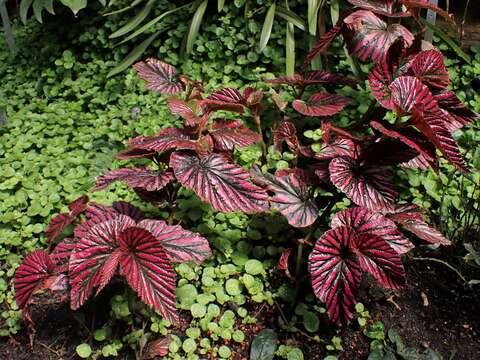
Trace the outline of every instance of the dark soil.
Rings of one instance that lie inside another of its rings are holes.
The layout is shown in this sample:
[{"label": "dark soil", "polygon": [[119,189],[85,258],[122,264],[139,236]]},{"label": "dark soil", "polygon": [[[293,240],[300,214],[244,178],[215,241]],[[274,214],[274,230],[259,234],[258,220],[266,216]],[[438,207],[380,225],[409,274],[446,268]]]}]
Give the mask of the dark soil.
[{"label": "dark soil", "polygon": [[[389,302],[380,291],[375,296],[375,288],[368,288],[360,299],[370,312],[372,321],[383,321],[386,330],[392,328],[398,331],[406,345],[422,349],[429,347],[441,353],[445,359],[464,360],[478,359],[480,352],[480,302],[472,290],[464,287],[456,274],[444,265],[426,261],[411,261],[406,264],[406,268],[409,285],[405,290],[394,293]],[[56,360],[76,359],[75,348],[79,343],[89,340],[90,332],[84,321],[68,309],[67,305],[45,305],[32,307],[32,317],[36,325],[36,333],[32,339],[24,331],[14,338],[0,341],[0,360]],[[230,342],[234,360],[248,360],[249,345],[257,332],[264,328],[278,329],[281,317],[276,307],[252,305],[250,310],[257,315],[258,322],[254,325],[241,325],[241,329],[246,333],[245,343],[237,345]],[[368,357],[370,340],[364,336],[356,323],[342,329],[338,335],[342,338],[344,350],[340,358],[346,360],[362,360]],[[282,342],[303,348],[305,359],[313,360],[322,359],[325,355],[325,344],[315,342],[308,334],[296,333],[279,334]],[[320,337],[331,337],[336,331],[325,322],[321,325]],[[120,359],[134,359],[133,355],[122,355]],[[184,319],[183,329],[189,326],[188,319]],[[181,329],[177,329],[175,333],[181,334]]]}]

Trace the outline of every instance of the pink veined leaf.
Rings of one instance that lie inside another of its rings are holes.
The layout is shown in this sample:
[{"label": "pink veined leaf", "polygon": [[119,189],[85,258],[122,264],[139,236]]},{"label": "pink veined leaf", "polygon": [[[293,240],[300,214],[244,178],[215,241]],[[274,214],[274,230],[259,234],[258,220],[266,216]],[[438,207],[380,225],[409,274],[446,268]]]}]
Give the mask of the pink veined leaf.
[{"label": "pink veined leaf", "polygon": [[126,279],[128,283],[138,294],[141,300],[155,310],[160,312],[163,317],[168,321],[175,322],[178,317],[175,305],[175,292],[176,278],[174,270],[165,252],[161,243],[149,232],[143,228],[131,227],[122,231],[118,238],[121,250],[120,265],[120,272]]},{"label": "pink veined leaf", "polygon": [[167,128],[162,130],[155,136],[138,137],[128,140],[129,145],[135,148],[151,150],[158,152],[163,152],[174,149],[196,149],[197,145],[196,141],[191,139],[185,131],[177,128]]},{"label": "pink veined leaf", "polygon": [[321,160],[326,160],[334,158],[340,156],[347,156],[353,158],[357,157],[357,148],[354,142],[350,139],[340,137],[336,137],[334,140],[329,143],[325,142],[321,145],[320,151],[314,155],[315,158]]},{"label": "pink veined leaf", "polygon": [[441,92],[435,96],[439,107],[444,111],[445,111],[451,116],[446,123],[447,128],[452,132],[462,128],[464,126],[477,120],[479,115],[467,108],[460,100],[453,91],[446,90]]},{"label": "pink veined leaf", "polygon": [[84,195],[83,195],[70,204],[68,206],[71,212],[71,216],[75,217],[83,212],[86,208],[89,200],[88,196]]},{"label": "pink veined leaf", "polygon": [[469,171],[464,161],[457,144],[449,131],[442,118],[442,113],[438,111],[427,112],[423,114],[423,119],[419,120],[415,119],[415,126],[440,150],[447,160],[451,162],[455,166],[462,172],[468,173]]},{"label": "pink veined leaf", "polygon": [[373,212],[361,207],[354,207],[339,212],[335,214],[332,220],[331,225],[332,228],[341,227],[348,227],[354,229],[357,235],[362,235],[375,236],[385,241],[396,253],[401,254],[405,253],[415,247],[398,229],[394,222],[383,215],[379,213]]},{"label": "pink veined leaf", "polygon": [[153,359],[157,357],[163,357],[168,355],[169,351],[169,344],[171,343],[171,339],[170,335],[165,337],[150,341],[147,343],[143,352],[143,358],[148,360]]},{"label": "pink veined leaf", "polygon": [[307,103],[303,101],[298,99],[293,101],[292,106],[295,110],[302,114],[306,116],[328,116],[333,115],[339,112],[347,105],[351,102],[351,100],[342,96],[328,93],[324,92],[320,92],[315,94],[310,97]]},{"label": "pink veined leaf", "polygon": [[213,124],[212,129],[208,132],[213,139],[215,148],[227,151],[233,150],[235,146],[238,147],[247,147],[260,141],[261,137],[256,133],[244,126],[241,122],[234,120],[216,120]]},{"label": "pink veined leaf", "polygon": [[393,24],[389,25],[370,11],[366,10],[358,10],[344,19],[344,22],[350,30],[353,30],[354,32],[351,44],[351,50],[360,60],[365,61],[370,58],[374,61],[381,62],[385,61],[389,50],[392,44],[397,41],[401,41],[404,47],[409,47],[413,44],[414,37],[408,29],[399,24]]},{"label": "pink veined leaf", "polygon": [[312,286],[315,294],[320,300],[324,302],[330,319],[335,323],[339,324],[345,321],[351,321],[353,317],[353,310],[354,306],[357,301],[356,295],[361,278],[361,269],[351,250],[355,241],[355,234],[352,229],[345,227],[337,227],[326,232],[318,239],[309,257],[309,270],[312,280]]},{"label": "pink veined leaf", "polygon": [[120,201],[118,202],[114,202],[112,206],[113,209],[119,214],[120,214],[128,216],[132,219],[137,223],[145,218],[145,216],[142,210],[141,210],[135,206],[127,202]]},{"label": "pink veined leaf", "polygon": [[286,217],[290,225],[297,227],[306,227],[314,223],[318,216],[318,209],[313,198],[311,188],[304,182],[302,178],[294,173],[291,173],[285,176],[273,176],[269,174],[264,174],[268,190],[273,192],[274,194],[270,201],[272,208],[278,210],[282,215]]},{"label": "pink veined leaf", "polygon": [[170,165],[173,169],[177,180],[184,186],[192,190],[203,200],[209,203],[215,210],[224,212],[237,211],[242,211],[248,213],[257,212],[266,210],[267,200],[267,195],[265,191],[257,186],[250,182],[250,175],[241,167],[235,164],[230,163],[224,156],[217,154],[211,154],[201,158],[197,156],[183,152],[176,152],[171,155],[170,161]]},{"label": "pink veined leaf", "polygon": [[396,66],[389,61],[385,60],[376,63],[369,75],[369,84],[372,94],[383,107],[392,110],[395,108],[395,104],[393,103],[391,91],[389,87],[392,82],[393,82],[396,71]]},{"label": "pink veined leaf", "polygon": [[355,6],[357,6],[365,10],[369,10],[377,14],[389,17],[405,17],[411,15],[407,12],[395,12],[395,7],[397,4],[397,0],[348,0],[349,3]]},{"label": "pink veined leaf", "polygon": [[233,88],[222,88],[224,89],[217,90],[210,94],[207,98],[208,99],[226,103],[241,104],[245,104],[245,99],[239,91]]},{"label": "pink veined leaf", "polygon": [[406,204],[404,205],[397,205],[387,216],[421,239],[436,245],[451,245],[451,241],[446,238],[437,230],[424,221],[422,210],[418,206],[411,204]]},{"label": "pink veined leaf", "polygon": [[155,171],[144,166],[139,166],[134,168],[121,168],[112,170],[100,176],[96,180],[96,184],[92,191],[98,191],[104,189],[116,181],[123,181],[131,188],[141,188],[150,191],[160,190],[173,179],[173,174],[170,170],[159,171]]},{"label": "pink veined leaf", "polygon": [[64,238],[61,242],[57,244],[53,250],[50,255],[50,259],[55,263],[55,271],[59,273],[68,272],[68,262],[71,255],[75,248],[77,240],[70,238]]},{"label": "pink veined leaf", "polygon": [[392,93],[392,99],[397,108],[406,113],[411,113],[414,111],[421,113],[437,108],[437,102],[426,85],[422,84],[420,80],[415,77],[409,76],[400,76],[391,83],[389,87]]},{"label": "pink veined leaf", "polygon": [[394,130],[385,128],[382,124],[376,121],[371,121],[370,123],[371,127],[379,131],[383,134],[391,138],[397,139],[401,141],[416,151],[420,155],[429,163],[433,163],[435,160],[435,153],[430,152],[429,149],[422,145],[418,140],[407,134],[400,132],[403,130]]},{"label": "pink veined leaf", "polygon": [[347,85],[353,87],[358,84],[358,81],[349,77],[342,75],[326,71],[310,71],[304,74],[304,84],[306,85],[322,83],[341,85]]},{"label": "pink veined leaf", "polygon": [[401,259],[398,253],[385,241],[380,237],[367,234],[357,235],[354,242],[354,251],[357,255],[359,264],[362,270],[372,275],[377,280],[379,284],[386,288],[394,289],[398,289],[402,287],[406,284],[405,273]]},{"label": "pink veined leaf", "polygon": [[91,296],[95,287],[103,287],[110,279],[114,272],[113,268],[119,263],[114,260],[109,259],[118,247],[119,238],[123,231],[129,227],[135,226],[135,222],[127,216],[123,215],[119,215],[110,221],[105,221],[94,225],[83,237],[78,240],[75,250],[70,257],[69,268],[71,291],[70,295],[71,301],[71,307],[74,311],[84,304],[88,297]]},{"label": "pink veined leaf", "polygon": [[292,248],[288,248],[284,250],[283,250],[280,257],[279,261],[277,265],[277,269],[282,270],[288,271],[288,268],[289,258],[292,251]]},{"label": "pink veined leaf", "polygon": [[179,115],[189,123],[194,123],[199,121],[196,114],[195,110],[189,104],[182,100],[174,98],[169,98],[167,102],[170,112],[174,115]]},{"label": "pink veined leaf", "polygon": [[120,160],[123,160],[135,158],[151,158],[154,153],[155,155],[155,151],[143,149],[135,148],[131,148],[119,152],[116,154],[116,158]]},{"label": "pink veined leaf", "polygon": [[291,76],[282,76],[277,78],[271,79],[265,79],[264,81],[265,83],[274,84],[281,84],[295,86],[305,86],[304,80],[301,74],[295,74]]},{"label": "pink veined leaf", "polygon": [[347,195],[353,202],[360,206],[370,209],[389,209],[393,204],[397,196],[394,185],[385,169],[374,165],[361,165],[353,159],[348,157],[338,157],[330,161],[329,167],[330,175],[330,179],[334,185]]},{"label": "pink veined leaf", "polygon": [[138,62],[133,67],[137,72],[140,78],[146,81],[150,90],[157,91],[163,94],[178,94],[182,89],[182,84],[178,81],[176,69],[173,66],[156,59],[151,58],[144,62]]},{"label": "pink veined leaf", "polygon": [[218,100],[208,98],[206,99],[198,100],[197,104],[202,110],[204,114],[209,114],[216,111],[224,111],[235,112],[241,114],[244,112],[244,104],[233,102],[229,102]]},{"label": "pink veined leaf", "polygon": [[319,179],[323,181],[328,182],[330,178],[329,166],[330,160],[325,160],[327,161],[322,161],[314,164],[313,167],[315,174]]},{"label": "pink veined leaf", "polygon": [[57,215],[52,218],[48,227],[45,234],[49,242],[51,242],[57,238],[67,227],[69,225],[73,222],[75,218],[68,213],[62,213]]},{"label": "pink veined leaf", "polygon": [[450,81],[448,72],[444,64],[442,53],[437,50],[426,50],[417,54],[412,63],[410,69],[413,73],[422,83],[437,89],[444,89],[449,85]]},{"label": "pink veined leaf", "polygon": [[33,294],[40,289],[44,289],[46,280],[54,274],[55,265],[46,251],[41,250],[37,250],[27,256],[15,272],[14,278],[13,280],[15,292],[15,300],[19,308],[22,309],[26,307],[30,301]]},{"label": "pink veined leaf", "polygon": [[196,263],[199,263],[211,256],[211,251],[208,240],[196,233],[194,233],[184,229],[179,225],[171,226],[160,220],[152,220],[146,219],[138,223],[137,227],[143,228],[150,232],[161,244],[168,258],[173,262],[183,262],[192,261]]},{"label": "pink veined leaf", "polygon": [[313,60],[317,56],[322,53],[326,51],[326,50],[333,41],[341,32],[343,27],[343,23],[339,23],[323,35],[321,37],[312,49],[308,54],[303,63],[300,70],[304,71],[307,67]]},{"label": "pink veined leaf", "polygon": [[273,132],[273,139],[274,147],[277,152],[281,152],[283,143],[286,142],[288,147],[293,153],[297,153],[300,145],[297,137],[297,133],[295,125],[291,122],[287,120],[283,120],[280,124]]},{"label": "pink veined leaf", "polygon": [[425,170],[429,169],[432,165],[430,163],[423,155],[419,155],[405,162],[399,164],[399,166],[403,167],[404,168],[416,169]]}]

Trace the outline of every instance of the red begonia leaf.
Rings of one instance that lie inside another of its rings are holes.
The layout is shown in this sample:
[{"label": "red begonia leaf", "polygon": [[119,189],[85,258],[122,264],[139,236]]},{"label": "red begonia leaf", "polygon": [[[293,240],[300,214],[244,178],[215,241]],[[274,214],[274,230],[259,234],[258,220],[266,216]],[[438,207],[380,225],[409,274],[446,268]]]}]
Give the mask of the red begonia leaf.
[{"label": "red begonia leaf", "polygon": [[443,61],[443,54],[435,49],[431,50],[422,51],[418,54],[417,54],[412,63],[410,69],[415,76],[425,85],[438,89],[445,89],[450,83],[449,75]]},{"label": "red begonia leaf", "polygon": [[338,35],[341,33],[343,27],[342,24],[338,24],[335,26],[323,35],[322,35],[318,41],[314,46],[305,59],[301,67],[301,69],[303,72],[306,68],[312,61],[316,56],[324,52]]},{"label": "red begonia leaf", "polygon": [[406,113],[411,113],[414,111],[422,113],[422,112],[429,111],[437,107],[437,102],[426,85],[422,84],[420,80],[415,77],[409,76],[400,76],[391,83],[389,87],[392,94],[392,99],[397,108]]},{"label": "red begonia leaf", "polygon": [[173,66],[156,59],[151,58],[144,62],[138,62],[133,67],[137,72],[140,78],[146,81],[149,89],[165,94],[176,94],[182,90],[182,84],[178,81],[176,69]]},{"label": "red begonia leaf", "polygon": [[295,100],[292,104],[293,108],[300,113],[306,116],[328,116],[333,115],[339,112],[347,105],[351,102],[351,100],[342,96],[328,93],[324,92],[320,92],[311,96],[307,102],[300,100]]},{"label": "red begonia leaf", "polygon": [[131,188],[139,188],[151,191],[160,190],[173,179],[173,173],[169,170],[159,171],[155,171],[144,166],[140,166],[133,168],[121,168],[112,170],[100,176],[96,180],[96,184],[92,191],[98,191],[104,189],[115,181],[123,181]]},{"label": "red begonia leaf", "polygon": [[152,150],[158,152],[163,152],[174,149],[196,149],[197,145],[196,141],[191,139],[189,135],[183,130],[176,128],[165,128],[156,135],[152,136],[138,137],[129,140],[128,142],[130,146],[140,149]]},{"label": "red begonia leaf", "polygon": [[213,139],[214,147],[219,150],[230,151],[235,147],[247,147],[260,141],[261,139],[260,135],[245,127],[241,122],[234,120],[218,120],[213,123],[212,129],[208,132]]}]

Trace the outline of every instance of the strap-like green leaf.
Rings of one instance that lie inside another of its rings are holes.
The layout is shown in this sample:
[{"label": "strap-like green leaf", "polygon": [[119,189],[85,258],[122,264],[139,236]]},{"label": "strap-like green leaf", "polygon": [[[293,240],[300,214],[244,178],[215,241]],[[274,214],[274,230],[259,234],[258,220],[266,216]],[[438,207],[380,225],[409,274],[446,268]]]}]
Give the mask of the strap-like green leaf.
[{"label": "strap-like green leaf", "polygon": [[217,3],[217,8],[218,12],[221,12],[223,9],[225,4],[225,0],[218,0]]},{"label": "strap-like green leaf", "polygon": [[331,0],[330,3],[330,11],[331,15],[332,23],[333,24],[335,25],[338,21],[340,14],[340,7],[339,0]]},{"label": "strap-like green leaf", "polygon": [[320,6],[321,0],[308,0],[308,24],[309,32],[311,35],[315,35],[317,30],[317,25],[318,13]]},{"label": "strap-like green leaf", "polygon": [[186,53],[189,54],[192,52],[194,43],[198,35],[199,29],[206,9],[208,4],[208,0],[203,0],[199,5],[195,12],[195,13],[192,19],[186,40]]},{"label": "strap-like green leaf", "polygon": [[120,44],[124,43],[134,38],[143,33],[164,18],[178,11],[186,8],[191,6],[194,3],[189,3],[184,5],[167,11],[158,16],[142,26],[125,38],[118,44]]},{"label": "strap-like green leaf", "polygon": [[134,17],[123,26],[119,29],[110,35],[109,38],[116,38],[121,36],[133,30],[140,25],[143,21],[149,14],[156,0],[149,0],[147,4],[144,6],[142,10],[137,13]]},{"label": "strap-like green leaf", "polygon": [[4,35],[7,43],[11,51],[14,52],[16,49],[15,40],[13,35],[9,17],[5,1],[0,1],[0,13],[3,25],[4,31]]},{"label": "strap-like green leaf", "polygon": [[32,4],[33,0],[22,0],[20,4],[20,8],[19,12],[20,14],[20,18],[24,25],[25,23],[26,25],[27,19],[28,11]]},{"label": "strap-like green leaf", "polygon": [[131,9],[143,2],[144,0],[135,0],[129,5],[123,8],[110,12],[103,14],[103,16],[108,16],[116,14],[122,13]]},{"label": "strap-like green leaf", "polygon": [[430,28],[439,38],[446,42],[448,46],[457,53],[457,55],[463,59],[468,63],[471,63],[471,59],[469,55],[464,52],[455,42],[455,41],[442,31],[436,26],[428,22],[421,18],[418,19],[423,23],[421,24],[423,24]]},{"label": "strap-like green leaf", "polygon": [[34,0],[33,5],[33,12],[35,17],[38,22],[43,23],[42,14],[44,7],[44,0]]},{"label": "strap-like green leaf", "polygon": [[292,23],[288,22],[286,26],[286,75],[289,76],[293,76],[295,72],[295,47],[294,30],[294,26]]},{"label": "strap-like green leaf", "polygon": [[263,52],[263,51],[267,45],[270,38],[274,20],[276,9],[276,4],[274,1],[270,7],[267,12],[262,29],[260,40],[259,48],[259,52]]},{"label": "strap-like green leaf", "polygon": [[132,50],[122,61],[122,62],[115,67],[107,74],[107,78],[111,77],[125,70],[139,58],[146,49],[155,39],[161,32],[156,32],[149,37]]},{"label": "strap-like green leaf", "polygon": [[53,0],[43,0],[43,5],[44,7],[47,11],[48,12],[53,15],[55,14],[53,6]]},{"label": "strap-like green leaf", "polygon": [[276,12],[277,15],[302,30],[306,30],[306,25],[304,20],[299,16],[290,10],[282,7],[277,7]]},{"label": "strap-like green leaf", "polygon": [[87,0],[60,0],[62,4],[63,4],[71,9],[75,16],[81,9],[84,9],[87,5]]}]

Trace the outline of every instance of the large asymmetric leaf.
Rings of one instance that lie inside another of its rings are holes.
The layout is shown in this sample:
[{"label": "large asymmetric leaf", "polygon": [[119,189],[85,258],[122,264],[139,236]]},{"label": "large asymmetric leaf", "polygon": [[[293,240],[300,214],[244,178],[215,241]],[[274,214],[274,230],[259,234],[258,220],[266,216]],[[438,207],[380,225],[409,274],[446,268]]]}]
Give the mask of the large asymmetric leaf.
[{"label": "large asymmetric leaf", "polygon": [[154,136],[138,137],[129,140],[128,142],[130,146],[140,149],[152,150],[158,152],[162,152],[174,149],[195,149],[197,145],[196,141],[192,140],[185,131],[177,128],[167,128],[164,129]]},{"label": "large asymmetric leaf", "polygon": [[112,209],[116,211],[119,214],[125,215],[129,217],[135,221],[135,222],[139,222],[145,218],[143,211],[138,208],[127,202],[120,201],[118,202],[114,202],[112,205]]},{"label": "large asymmetric leaf", "polygon": [[389,88],[391,92],[393,103],[402,111],[406,113],[410,113],[414,111],[419,112],[429,111],[437,106],[437,102],[426,85],[422,84],[420,80],[415,77],[409,76],[400,76],[390,84]]},{"label": "large asymmetric leaf", "polygon": [[353,158],[357,157],[357,151],[355,143],[351,139],[339,137],[337,137],[330,142],[326,142],[322,143],[319,153],[318,151],[314,156],[315,158],[321,160],[325,160],[330,159],[341,156],[347,156]]},{"label": "large asymmetric leaf", "polygon": [[55,264],[50,258],[47,252],[41,250],[37,250],[27,256],[22,263],[17,269],[15,273],[13,282],[15,291],[15,300],[19,308],[24,308],[29,302],[35,291],[44,288],[46,280],[52,275],[55,269]]},{"label": "large asymmetric leaf", "polygon": [[366,235],[378,237],[388,243],[389,246],[399,254],[406,253],[414,247],[412,243],[401,234],[394,222],[383,215],[379,213],[373,212],[361,207],[353,207],[339,212],[335,214],[332,220],[331,225],[332,228],[340,227],[344,226],[353,228],[358,235]]},{"label": "large asymmetric leaf", "polygon": [[278,127],[274,129],[273,135],[273,139],[274,147],[276,151],[281,152],[283,143],[285,142],[290,150],[295,153],[298,151],[300,145],[297,137],[297,133],[295,125],[291,122],[287,120],[280,122]]},{"label": "large asymmetric leaf", "polygon": [[444,89],[449,85],[450,81],[448,72],[444,64],[442,52],[433,49],[420,52],[414,59],[410,68],[414,75],[425,84],[438,89]]},{"label": "large asymmetric leaf", "polygon": [[57,238],[67,227],[69,225],[74,221],[74,217],[67,213],[62,213],[57,215],[52,218],[48,227],[45,233],[46,237],[50,242]]},{"label": "large asymmetric leaf", "polygon": [[393,81],[395,76],[396,70],[396,66],[388,61],[381,61],[376,63],[369,75],[369,84],[372,94],[378,101],[382,106],[388,109],[394,109],[394,104],[392,98],[391,91],[389,87]]},{"label": "large asymmetric leaf", "polygon": [[217,90],[212,93],[208,96],[208,99],[227,103],[240,104],[244,104],[245,100],[241,93],[237,90],[233,88],[222,88],[224,89]]},{"label": "large asymmetric leaf", "polygon": [[266,205],[267,195],[265,191],[250,182],[250,175],[241,167],[231,163],[224,156],[217,154],[211,154],[201,158],[195,155],[182,152],[174,152],[170,159],[170,165],[173,169],[176,177],[181,184],[191,189],[203,200],[207,202],[216,210],[224,212],[237,211],[242,211],[248,213],[262,211],[266,209]]},{"label": "large asymmetric leaf", "polygon": [[70,295],[71,299],[71,308],[75,310],[81,306],[92,293],[94,288],[98,286],[97,293],[107,283],[109,279],[106,275],[113,276],[114,270],[118,262],[118,253],[115,252],[120,234],[127,228],[135,225],[135,222],[130,218],[124,215],[118,215],[117,217],[109,221],[102,222],[93,226],[88,230],[83,237],[78,240],[75,250],[71,256],[69,266],[71,291]]},{"label": "large asymmetric leaf", "polygon": [[151,220],[148,219],[140,221],[137,226],[147,230],[161,243],[166,254],[172,262],[184,262],[191,261],[199,263],[208,258],[211,254],[211,250],[209,246],[208,240],[197,234],[184,229],[178,225],[174,226],[168,225],[163,221],[159,220]]},{"label": "large asymmetric leaf", "polygon": [[397,196],[397,192],[385,169],[374,165],[360,165],[354,159],[347,157],[337,157],[330,162],[329,168],[331,181],[354,202],[358,205],[371,209],[389,209],[394,202]]},{"label": "large asymmetric leaf", "polygon": [[307,116],[328,116],[333,115],[339,112],[347,105],[351,102],[351,100],[342,96],[328,93],[324,92],[320,92],[311,96],[307,102],[300,100],[295,100],[292,104],[293,108],[300,113]]},{"label": "large asymmetric leaf", "polygon": [[234,147],[247,147],[260,141],[261,137],[238,121],[234,120],[226,120],[224,121],[218,120],[213,123],[212,129],[208,132],[213,139],[215,148],[221,150],[233,150]]},{"label": "large asymmetric leaf", "polygon": [[379,237],[366,234],[356,236],[354,247],[361,269],[370,274],[385,288],[398,289],[405,285],[405,272],[399,255],[395,250],[390,247],[386,241]]},{"label": "large asymmetric leaf", "polygon": [[402,25],[394,23],[389,25],[370,11],[366,10],[359,10],[345,18],[344,21],[348,28],[354,31],[351,46],[353,53],[360,59],[365,61],[370,58],[374,61],[381,62],[385,60],[391,45],[398,40],[402,42],[404,47],[408,47],[412,44],[414,37],[410,31]]},{"label": "large asymmetric leaf", "polygon": [[148,88],[155,91],[165,94],[176,94],[182,90],[182,86],[177,77],[177,70],[172,66],[156,59],[151,58],[144,62],[137,63],[133,66],[140,77],[148,83]]},{"label": "large asymmetric leaf", "polygon": [[309,258],[309,269],[312,280],[312,285],[315,295],[326,304],[327,313],[332,321],[336,323],[340,323],[345,320],[350,321],[353,317],[353,307],[357,301],[356,296],[361,277],[361,270],[358,262],[351,251],[355,241],[355,234],[352,229],[345,227],[338,227],[324,233],[317,241]]},{"label": "large asymmetric leaf", "polygon": [[124,230],[118,238],[121,254],[119,263],[120,267],[120,273],[125,276],[130,286],[136,291],[143,302],[160,312],[165,319],[174,322],[177,318],[175,303],[175,273],[161,243],[149,232],[141,228],[131,227]]},{"label": "large asymmetric leaf", "polygon": [[452,243],[437,230],[424,221],[422,211],[418,206],[406,204],[408,205],[397,205],[392,212],[388,213],[389,218],[398,223],[406,229],[414,234],[419,238],[437,245],[449,245]]},{"label": "large asymmetric leaf", "polygon": [[167,170],[165,171],[155,171],[144,166],[140,166],[135,168],[125,168],[115,169],[100,176],[96,179],[96,184],[93,191],[98,191],[105,188],[112,183],[118,181],[125,181],[130,188],[141,188],[150,191],[161,190],[166,184],[172,180],[173,176],[172,172]]},{"label": "large asymmetric leaf", "polygon": [[460,100],[453,91],[446,90],[435,95],[439,107],[450,115],[446,123],[447,128],[452,132],[459,129],[468,124],[473,122],[478,119],[478,115],[474,112],[466,107]]},{"label": "large asymmetric leaf", "polygon": [[268,189],[275,194],[270,201],[272,208],[276,209],[286,217],[290,225],[297,227],[306,227],[314,223],[318,216],[318,209],[312,195],[312,191],[300,176],[294,173],[283,176],[273,176],[269,174],[264,175],[267,181]]}]

